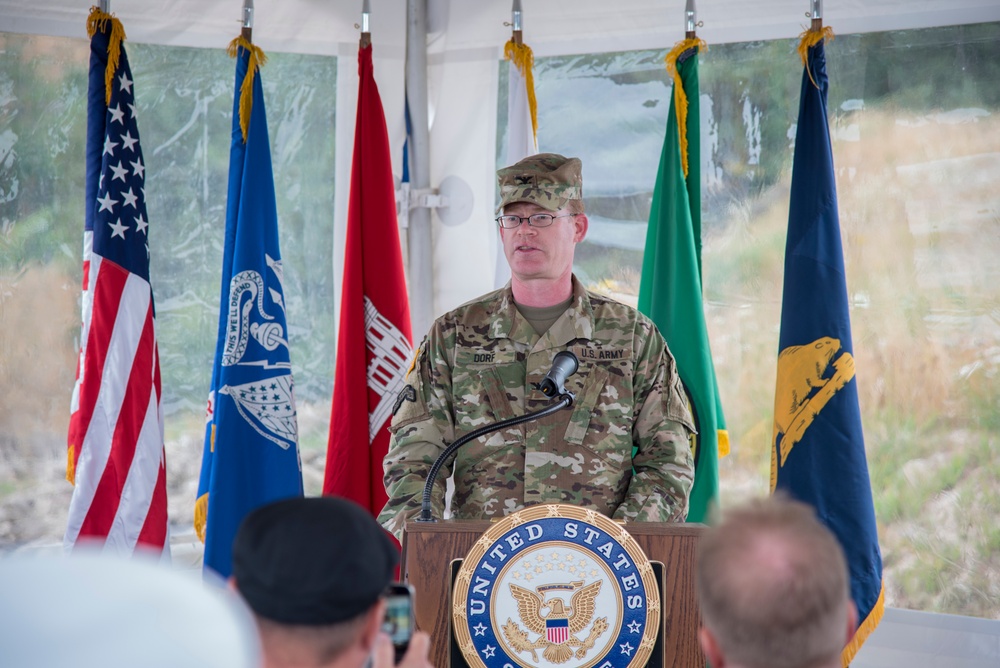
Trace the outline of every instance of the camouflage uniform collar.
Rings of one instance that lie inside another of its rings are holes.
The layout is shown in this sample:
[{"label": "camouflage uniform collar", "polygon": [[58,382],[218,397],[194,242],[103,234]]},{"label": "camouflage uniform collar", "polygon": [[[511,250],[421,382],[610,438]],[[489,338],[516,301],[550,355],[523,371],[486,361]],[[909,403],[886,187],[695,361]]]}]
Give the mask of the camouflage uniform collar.
[{"label": "camouflage uniform collar", "polygon": [[[592,338],[594,329],[594,316],[589,294],[574,274],[572,280],[572,301],[566,311],[539,340],[543,347],[560,347],[576,339],[588,340]],[[510,281],[500,292],[491,310],[491,323],[489,334],[492,338],[512,338],[525,341],[534,341],[537,336],[529,323],[518,312],[514,300]]]},{"label": "camouflage uniform collar", "polygon": [[574,274],[572,278],[573,292],[573,297],[569,307],[541,338],[536,347],[550,348],[563,347],[575,340],[589,340],[593,337],[594,327],[594,314],[589,295],[587,291]]},{"label": "camouflage uniform collar", "polygon": [[[505,287],[498,291],[498,297],[493,303],[490,309],[490,323],[489,336],[494,339],[503,338],[524,338],[527,332],[534,331],[524,318],[518,313],[513,296],[511,283],[509,280]],[[515,333],[515,325],[518,325]]]}]

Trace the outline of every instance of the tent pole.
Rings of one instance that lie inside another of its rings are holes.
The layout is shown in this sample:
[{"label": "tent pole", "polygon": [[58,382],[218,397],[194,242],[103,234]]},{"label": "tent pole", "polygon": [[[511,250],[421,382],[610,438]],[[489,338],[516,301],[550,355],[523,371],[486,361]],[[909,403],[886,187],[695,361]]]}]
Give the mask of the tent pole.
[{"label": "tent pole", "polygon": [[[411,166],[411,189],[418,190],[430,188],[430,165],[427,78],[427,13],[426,0],[407,0],[407,30],[405,76],[406,82],[406,96],[411,122],[410,146]],[[409,211],[408,241],[410,306],[414,340],[418,342],[429,329],[432,321],[434,280],[431,225],[431,210],[427,207],[415,207]]]}]

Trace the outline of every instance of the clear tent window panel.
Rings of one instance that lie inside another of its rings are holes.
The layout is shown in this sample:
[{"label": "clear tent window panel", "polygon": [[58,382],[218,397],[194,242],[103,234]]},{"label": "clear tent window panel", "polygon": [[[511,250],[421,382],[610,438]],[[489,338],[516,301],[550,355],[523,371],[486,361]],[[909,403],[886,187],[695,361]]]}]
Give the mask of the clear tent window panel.
[{"label": "clear tent window panel", "polygon": [[[71,488],[64,480],[66,433],[80,331],[87,86],[89,47],[87,40],[0,33],[0,298],[0,520],[0,547],[61,540]],[[150,275],[155,300],[163,392],[171,521],[174,534],[189,532],[200,463],[206,402],[217,335],[233,104],[235,63],[224,50],[146,45],[127,41],[125,45],[135,82],[138,124],[146,168],[146,196],[150,235]],[[314,478],[321,478],[333,377],[335,307],[333,266],[336,57],[271,53],[262,70],[278,213],[288,324],[304,458],[318,456]]]},{"label": "clear tent window panel", "polygon": [[[1000,616],[1000,531],[992,528],[1000,511],[1000,442],[996,433],[1000,422],[1000,188],[1000,23],[838,36],[828,46],[829,110],[857,368],[868,460],[885,564],[888,606],[995,618]],[[709,45],[699,56],[704,297],[707,322],[733,453],[720,461],[722,504],[767,493],[784,255],[792,155],[802,69],[794,40]],[[575,272],[592,288],[636,304],[648,216],[673,86],[662,61],[671,43],[661,50],[541,57],[535,60],[539,150],[581,157],[590,231],[576,252]],[[500,64],[497,164],[506,156],[507,63]]]}]

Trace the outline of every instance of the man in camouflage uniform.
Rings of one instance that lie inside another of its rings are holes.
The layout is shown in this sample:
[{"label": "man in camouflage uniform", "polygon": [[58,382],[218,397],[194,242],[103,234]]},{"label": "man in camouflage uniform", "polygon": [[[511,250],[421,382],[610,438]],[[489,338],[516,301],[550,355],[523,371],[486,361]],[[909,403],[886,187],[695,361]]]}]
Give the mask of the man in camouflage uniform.
[{"label": "man in camouflage uniform", "polygon": [[437,319],[420,346],[397,401],[390,429],[393,435],[384,463],[388,501],[378,520],[399,538],[405,521],[418,515],[426,475],[443,448],[473,429],[544,408],[552,402],[537,387],[562,349],[574,352],[581,366],[564,384],[577,397],[572,408],[473,440],[460,448],[454,460],[441,469],[432,498],[435,517],[442,517],[446,478],[454,472],[453,517],[467,519],[500,517],[538,503],[566,503],[592,508],[612,518],[633,521],[684,521],[694,472],[688,441],[694,427],[674,360],[655,325],[635,309],[585,289],[571,272],[575,246],[585,237],[589,223],[583,209],[580,159],[541,153],[498,171],[501,199],[497,221],[512,277],[506,288],[482,296]]}]

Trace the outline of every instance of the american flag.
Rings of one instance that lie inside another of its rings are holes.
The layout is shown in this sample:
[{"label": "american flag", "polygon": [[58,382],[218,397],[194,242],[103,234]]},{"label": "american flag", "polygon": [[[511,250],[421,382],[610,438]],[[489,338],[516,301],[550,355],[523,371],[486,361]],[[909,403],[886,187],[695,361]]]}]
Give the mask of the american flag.
[{"label": "american flag", "polygon": [[[130,555],[139,544],[168,554],[166,480],[160,376],[152,291],[149,281],[148,219],[144,199],[145,166],[139,143],[132,77],[122,42],[125,36],[119,21],[94,9],[88,22],[92,37],[88,110],[87,168],[83,279],[83,322],[76,384],[73,391],[68,443],[67,478],[74,486],[64,543],[68,550],[90,538],[104,543],[104,551]],[[109,95],[105,84],[108,62],[113,66]]]}]

